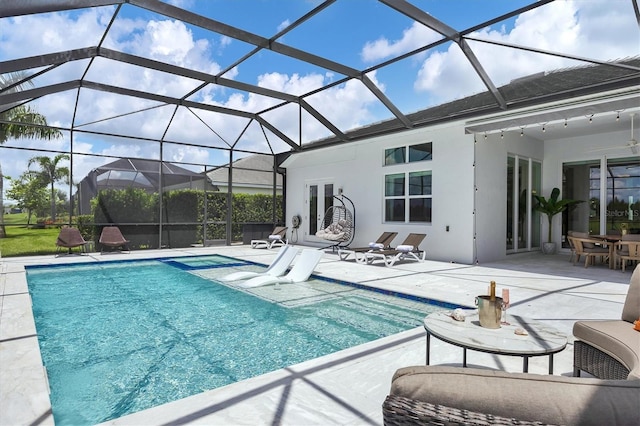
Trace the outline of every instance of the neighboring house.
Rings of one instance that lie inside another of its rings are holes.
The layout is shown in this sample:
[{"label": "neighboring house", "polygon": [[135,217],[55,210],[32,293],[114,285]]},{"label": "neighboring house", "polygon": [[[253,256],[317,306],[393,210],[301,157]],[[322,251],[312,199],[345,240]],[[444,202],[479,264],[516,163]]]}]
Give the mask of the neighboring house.
[{"label": "neighboring house", "polygon": [[[232,179],[233,193],[260,194],[272,195],[274,186],[274,157],[270,155],[265,155],[255,154],[237,160],[232,163]],[[210,183],[220,192],[227,192],[229,184],[229,166],[218,167],[206,173]],[[276,195],[281,195],[283,190],[282,183],[283,179],[281,173],[275,173],[275,187]]]},{"label": "neighboring house", "polygon": [[[122,158],[92,170],[78,185],[78,190],[73,197],[78,210],[78,215],[91,214],[90,202],[101,190],[116,189],[140,188],[150,192],[158,192],[160,180],[159,162],[154,160]],[[170,163],[162,163],[163,185],[165,191],[176,189],[202,189],[205,181],[203,175],[175,165]],[[215,189],[208,186],[209,191]]]},{"label": "neighboring house", "polygon": [[[325,195],[343,193],[354,202],[356,211],[355,246],[366,245],[384,231],[396,231],[400,234],[393,243],[398,245],[411,231],[428,235],[423,243],[428,259],[471,264],[502,259],[508,254],[539,249],[547,234],[546,219],[533,210],[532,192],[547,196],[555,186],[562,189],[562,197],[584,200],[578,207],[553,221],[552,240],[560,244],[568,230],[588,231],[594,234],[603,234],[626,223],[640,233],[640,154],[634,141],[640,139],[629,132],[633,113],[640,128],[640,79],[637,69],[640,59],[634,58],[623,62],[636,68],[627,70],[607,65],[596,65],[544,73],[517,80],[498,89],[510,105],[507,112],[499,110],[488,91],[412,114],[411,122],[424,123],[406,130],[397,119],[347,132],[350,142],[331,140],[318,141],[317,148],[291,154],[279,165],[286,169],[286,208],[289,227],[293,215],[301,215],[300,244],[327,244],[313,235],[332,200]],[[370,137],[376,132],[387,131],[386,135]]]}]

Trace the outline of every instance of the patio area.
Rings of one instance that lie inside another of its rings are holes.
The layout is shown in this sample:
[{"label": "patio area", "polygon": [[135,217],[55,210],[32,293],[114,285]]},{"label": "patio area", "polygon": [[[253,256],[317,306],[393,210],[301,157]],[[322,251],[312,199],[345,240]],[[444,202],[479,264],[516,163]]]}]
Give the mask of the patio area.
[{"label": "patio area", "polygon": [[[268,425],[382,425],[381,405],[389,390],[392,374],[400,367],[425,364],[425,333],[422,326],[405,332],[260,376],[130,415],[105,423],[113,425],[201,424]],[[337,255],[328,250],[316,269],[317,275],[473,307],[475,296],[486,293],[489,282],[495,280],[498,288],[511,289],[511,314],[517,314],[552,326],[567,334],[569,341],[567,348],[554,356],[554,374],[570,376],[572,372],[573,340],[571,332],[574,321],[588,319],[619,318],[633,268],[623,272],[599,263],[586,269],[582,264],[573,265],[566,254],[547,256],[537,253],[513,255],[503,261],[476,265],[469,265],[430,261],[397,263],[392,267],[358,264],[352,261],[340,261]],[[39,257],[0,259],[0,376],[0,424],[29,425],[53,424],[45,376],[41,363],[24,269],[25,265],[189,255],[218,254],[269,264],[276,250],[252,249],[248,246],[226,246],[189,249],[133,252],[129,254],[101,255],[95,252],[85,256]],[[469,351],[468,365],[510,371],[522,371],[522,360],[518,357],[501,356]],[[433,338],[431,345],[431,363],[461,366],[463,350]],[[528,364],[531,374],[547,374],[548,357],[533,357]]]}]

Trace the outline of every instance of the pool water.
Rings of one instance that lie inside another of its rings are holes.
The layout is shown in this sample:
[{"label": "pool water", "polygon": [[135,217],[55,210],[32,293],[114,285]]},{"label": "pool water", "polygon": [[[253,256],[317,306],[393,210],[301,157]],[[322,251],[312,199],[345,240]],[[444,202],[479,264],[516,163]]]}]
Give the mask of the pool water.
[{"label": "pool water", "polygon": [[[304,284],[315,297],[296,297],[287,303],[275,303],[206,278],[207,273],[216,270],[222,274],[227,266],[237,267],[248,263],[220,256],[157,260],[106,262],[48,267],[28,267],[27,276],[42,357],[48,374],[55,425],[88,425],[106,421],[377,339],[419,326],[425,315],[441,307],[411,300],[398,298],[337,283],[313,279]],[[258,290],[279,294],[270,286]]]}]

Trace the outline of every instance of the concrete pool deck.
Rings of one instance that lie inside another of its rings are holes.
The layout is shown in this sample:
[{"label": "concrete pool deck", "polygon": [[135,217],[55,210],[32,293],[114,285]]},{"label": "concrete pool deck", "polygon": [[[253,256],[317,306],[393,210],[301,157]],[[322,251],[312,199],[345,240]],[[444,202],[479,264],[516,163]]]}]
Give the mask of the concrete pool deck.
[{"label": "concrete pool deck", "polygon": [[[112,425],[207,424],[252,425],[382,425],[382,403],[388,392],[392,375],[400,367],[425,364],[425,334],[422,326],[405,332],[210,391],[104,423]],[[340,261],[337,255],[328,251],[316,269],[317,275],[472,307],[476,295],[485,294],[490,280],[496,280],[498,288],[511,288],[512,305],[509,312],[551,325],[568,335],[567,349],[554,356],[554,374],[571,376],[572,372],[573,341],[571,332],[574,321],[588,319],[620,318],[632,271],[611,270],[601,263],[585,269],[581,263],[573,267],[566,255],[545,256],[538,253],[511,255],[504,261],[470,265],[431,261],[398,263],[392,267],[358,264],[352,261]],[[266,264],[275,256],[276,250],[252,249],[248,245],[160,250],[112,254],[91,253],[83,256],[41,256],[0,259],[0,425],[54,425],[45,373],[42,365],[24,267],[35,265],[194,255],[220,254]],[[469,351],[468,365],[521,372],[523,362],[519,357],[501,356]],[[431,364],[462,365],[462,350],[433,338],[431,352]],[[548,357],[533,357],[528,364],[530,373],[547,374]]]}]

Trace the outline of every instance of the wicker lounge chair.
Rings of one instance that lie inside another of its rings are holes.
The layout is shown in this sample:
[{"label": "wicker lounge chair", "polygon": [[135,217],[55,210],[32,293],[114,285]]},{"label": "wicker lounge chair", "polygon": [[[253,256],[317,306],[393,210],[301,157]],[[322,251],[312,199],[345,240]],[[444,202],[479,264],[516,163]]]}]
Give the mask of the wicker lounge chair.
[{"label": "wicker lounge chair", "polygon": [[279,247],[283,246],[287,244],[286,233],[288,228],[286,227],[279,226],[274,228],[272,232],[268,237],[268,239],[259,239],[251,240],[251,248],[266,248],[270,249],[275,247]]},{"label": "wicker lounge chair", "polygon": [[80,232],[77,228],[69,227],[62,227],[56,241],[57,253],[59,253],[66,248],[68,254],[71,254],[73,248],[79,247],[81,253],[84,252],[86,253],[86,248],[89,243],[88,241],[84,240]]},{"label": "wicker lounge chair", "polygon": [[120,230],[117,226],[105,226],[102,230],[99,242],[101,246],[101,253],[105,247],[113,250],[119,248],[129,251],[128,244],[130,241],[125,239]]},{"label": "wicker lounge chair", "polygon": [[410,233],[406,238],[401,245],[399,245],[394,249],[375,251],[364,253],[365,261],[367,263],[372,263],[378,259],[383,260],[386,266],[393,266],[396,262],[404,260],[412,260],[420,262],[424,261],[426,257],[426,252],[420,249],[419,246],[425,238],[425,234]]},{"label": "wicker lounge chair", "polygon": [[338,248],[338,255],[341,260],[347,260],[352,254],[358,263],[365,263],[366,260],[363,253],[379,250],[386,250],[391,249],[390,245],[392,240],[397,236],[397,232],[383,232],[375,242],[370,243],[367,247],[351,248],[346,248],[342,247]]},{"label": "wicker lounge chair", "polygon": [[405,425],[538,425],[559,424],[577,426],[594,425],[640,425],[640,411],[638,407],[638,396],[640,392],[640,380],[608,380],[522,373],[513,373],[475,368],[464,368],[448,366],[415,366],[398,369],[394,374],[390,392],[382,406],[384,426]]},{"label": "wicker lounge chair", "polygon": [[604,320],[587,320],[574,322],[573,333],[575,338],[574,345],[574,376],[579,376],[581,371],[585,371],[592,375],[601,379],[615,379],[619,380],[630,379],[640,382],[640,331],[634,329],[634,322],[640,319],[640,264],[635,269],[630,281],[629,287],[620,319]]},{"label": "wicker lounge chair", "polygon": [[278,253],[269,266],[265,271],[261,273],[252,271],[240,271],[226,275],[219,280],[226,282],[237,281],[260,276],[267,276],[280,277],[286,272],[298,252],[298,248],[288,245],[284,245],[278,252]]}]

